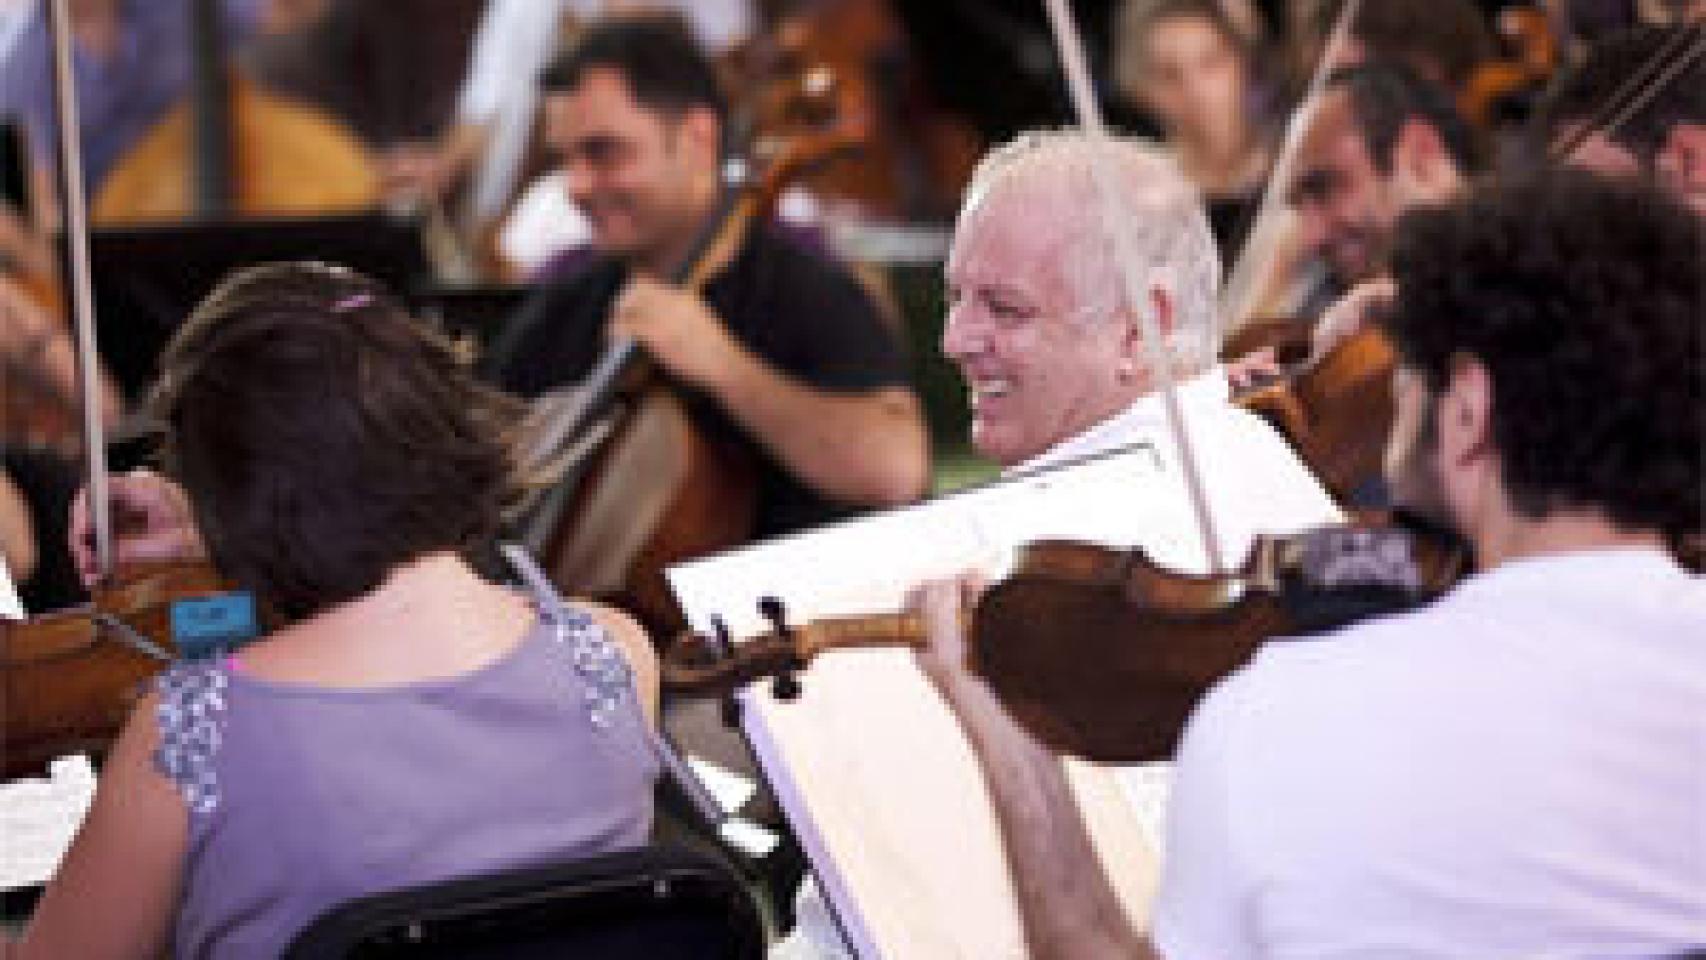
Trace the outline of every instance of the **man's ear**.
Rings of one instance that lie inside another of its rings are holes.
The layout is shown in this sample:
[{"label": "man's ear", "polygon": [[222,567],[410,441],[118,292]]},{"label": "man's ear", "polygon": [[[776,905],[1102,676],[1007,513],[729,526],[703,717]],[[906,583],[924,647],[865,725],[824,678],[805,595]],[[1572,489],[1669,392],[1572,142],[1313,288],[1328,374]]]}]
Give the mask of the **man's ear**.
[{"label": "man's ear", "polygon": [[[1127,318],[1121,344],[1122,358],[1134,362],[1141,368],[1149,367],[1149,353],[1144,340],[1147,325],[1142,317],[1134,315]],[[1152,286],[1149,301],[1144,308],[1151,311],[1165,343],[1171,340],[1177,321],[1176,307],[1170,292],[1159,286]]]},{"label": "man's ear", "polygon": [[1400,127],[1392,152],[1393,177],[1403,190],[1406,203],[1435,203],[1443,201],[1456,192],[1460,181],[1460,172],[1441,134],[1433,124],[1419,117],[1412,117]]},{"label": "man's ear", "polygon": [[1437,425],[1441,463],[1459,468],[1483,465],[1486,459],[1496,454],[1493,420],[1494,399],[1491,379],[1486,369],[1479,361],[1469,357],[1460,357],[1453,361],[1451,376],[1439,401]]},{"label": "man's ear", "polygon": [[721,124],[715,112],[704,105],[687,108],[682,114],[679,122],[678,133],[685,145],[700,155],[709,157],[714,164],[721,160]]}]

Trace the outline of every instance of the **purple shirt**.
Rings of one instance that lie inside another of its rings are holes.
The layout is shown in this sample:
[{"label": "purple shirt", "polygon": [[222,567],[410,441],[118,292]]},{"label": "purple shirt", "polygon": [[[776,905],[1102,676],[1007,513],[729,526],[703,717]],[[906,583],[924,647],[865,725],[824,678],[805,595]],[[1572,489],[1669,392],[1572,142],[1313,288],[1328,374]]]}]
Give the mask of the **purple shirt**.
[{"label": "purple shirt", "polygon": [[266,681],[226,662],[178,663],[159,680],[157,769],[178,787],[189,814],[189,835],[173,946],[174,957],[215,960],[277,957],[303,928],[335,904],[361,895],[550,860],[584,857],[642,845],[649,838],[652,787],[658,771],[624,657],[595,622],[579,609],[541,604],[540,621],[514,649],[493,663],[459,676],[363,690]]},{"label": "purple shirt", "polygon": [[[120,0],[122,36],[111,58],[100,60],[74,44],[73,59],[85,169],[85,186],[92,194],[126,152],[188,92],[192,72],[190,0]],[[37,161],[51,168],[57,145],[52,78],[52,55],[46,2],[38,2],[13,46],[0,64],[0,115],[15,114],[23,119]],[[222,0],[228,50],[256,28],[264,0]]]}]

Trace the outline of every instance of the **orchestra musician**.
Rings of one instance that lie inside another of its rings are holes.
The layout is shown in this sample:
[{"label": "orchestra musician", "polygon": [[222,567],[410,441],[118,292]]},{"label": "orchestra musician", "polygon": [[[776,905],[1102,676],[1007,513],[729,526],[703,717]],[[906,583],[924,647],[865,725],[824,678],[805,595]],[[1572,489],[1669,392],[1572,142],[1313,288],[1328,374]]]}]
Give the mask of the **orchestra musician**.
[{"label": "orchestra musician", "polygon": [[1687,574],[1665,550],[1668,536],[1699,527],[1703,510],[1699,309],[1706,295],[1698,265],[1706,230],[1676,202],[1646,187],[1560,169],[1475,189],[1463,198],[1412,211],[1400,221],[1391,262],[1396,294],[1381,323],[1401,354],[1387,471],[1401,502],[1456,530],[1472,544],[1480,571],[1436,603],[1308,640],[1273,642],[1198,705],[1177,759],[1162,881],[1148,944],[1120,910],[1066,792],[1056,759],[1023,731],[964,666],[963,583],[932,584],[916,600],[931,623],[933,647],[919,659],[967,730],[996,804],[1034,958],[1163,956],[1169,960],[1258,957],[1673,956],[1706,943],[1706,862],[1693,842],[1706,793],[1697,760],[1706,727],[1698,705],[1706,694],[1706,580]]},{"label": "orchestra musician", "polygon": [[[1178,496],[1133,502],[1129,507],[1162,518],[1188,510],[1180,460],[1135,309],[1153,310],[1166,338],[1176,389],[1223,553],[1240,557],[1256,534],[1287,532],[1340,519],[1331,499],[1279,435],[1263,421],[1232,404],[1227,376],[1215,363],[1220,259],[1197,193],[1163,149],[1141,139],[1097,139],[1079,130],[1028,132],[991,151],[979,164],[965,193],[946,267],[948,315],[940,346],[965,379],[972,406],[971,438],[977,449],[1015,475],[1138,444],[1157,450],[1162,471],[1180,481]],[[1126,306],[1121,266],[1102,231],[1104,204],[1090,164],[1105,164],[1117,188],[1114,219],[1135,224],[1134,243],[1148,300],[1135,308]],[[803,934],[822,954],[836,953],[832,929],[808,891],[799,903]],[[1116,772],[1132,793],[1147,794],[1158,781],[1148,770]]]},{"label": "orchestra musician", "polygon": [[679,20],[650,17],[604,21],[589,28],[544,73],[544,136],[560,160],[568,193],[591,224],[597,257],[583,268],[539,291],[511,322],[513,333],[494,350],[495,380],[513,394],[533,396],[584,377],[611,336],[629,336],[692,397],[696,422],[707,435],[751,451],[759,467],[757,536],[775,535],[825,522],[859,507],[899,505],[914,500],[925,490],[929,469],[926,432],[897,347],[867,294],[846,270],[768,225],[758,225],[702,296],[672,286],[666,279],[686,261],[718,207],[727,116],[712,68]]},{"label": "orchestra musician", "polygon": [[[128,151],[188,92],[192,75],[191,4],[188,0],[130,3],[119,0],[80,0],[69,5],[73,39],[74,67],[85,154],[85,187],[91,198]],[[51,55],[45,3],[36,3],[0,64],[0,113],[22,116],[36,163],[44,170],[52,169],[51,152],[55,139]],[[228,41],[233,46],[258,29],[278,0],[221,0]]]},{"label": "orchestra musician", "polygon": [[1202,193],[1222,253],[1231,258],[1240,247],[1273,159],[1272,116],[1263,114],[1266,96],[1256,57],[1258,37],[1243,33],[1231,10],[1217,0],[1126,0],[1117,10],[1113,55],[1114,78],[1121,95],[1153,115],[1184,171]]},{"label": "orchestra musician", "polygon": [[1327,77],[1320,95],[1299,108],[1307,119],[1289,181],[1279,187],[1296,214],[1304,244],[1325,263],[1340,291],[1378,275],[1394,221],[1404,211],[1417,203],[1436,203],[1457,193],[1466,177],[1479,167],[1472,134],[1444,90],[1397,62],[1368,62],[1334,71]]},{"label": "orchestra musician", "polygon": [[[1562,70],[1546,93],[1531,134],[1537,151],[1555,150],[1573,142],[1579,133],[1587,133],[1563,161],[1610,175],[1652,176],[1706,217],[1706,56],[1697,52],[1706,42],[1706,24],[1665,27],[1636,27],[1600,38],[1579,62]],[[1610,129],[1585,130],[1628,83],[1655,65],[1669,66],[1680,63],[1679,72],[1651,84],[1650,95]]]},{"label": "orchestra musician", "polygon": [[264,632],[232,655],[177,661],[140,703],[105,763],[92,807],[18,944],[6,945],[14,960],[185,957],[274,957],[323,910],[354,896],[555,858],[577,858],[642,844],[648,839],[657,766],[648,741],[658,684],[649,640],[625,614],[511,590],[478,577],[463,556],[489,541],[517,490],[510,439],[515,403],[473,380],[453,346],[417,323],[380,287],[351,272],[316,264],[273,264],[237,274],[206,299],[169,346],[150,406],[166,426],[170,480],[147,473],[122,478],[115,495],[146,515],[143,541],[119,540],[121,560],[159,549],[204,551],[220,571],[253,596]]}]

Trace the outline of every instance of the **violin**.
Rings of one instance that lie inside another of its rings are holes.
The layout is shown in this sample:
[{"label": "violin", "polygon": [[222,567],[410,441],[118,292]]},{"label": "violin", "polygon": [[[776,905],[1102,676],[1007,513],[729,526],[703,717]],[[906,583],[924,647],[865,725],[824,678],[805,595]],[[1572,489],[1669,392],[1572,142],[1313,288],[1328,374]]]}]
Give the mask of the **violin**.
[{"label": "violin", "polygon": [[[1097,762],[1143,762],[1171,757],[1190,712],[1212,685],[1245,662],[1271,637],[1309,637],[1369,617],[1422,605],[1448,590],[1470,567],[1468,550],[1455,539],[1408,517],[1397,523],[1370,521],[1257,539],[1242,564],[1228,574],[1190,575],[1160,567],[1140,549],[1122,550],[1069,541],[1038,541],[1021,549],[1014,573],[984,592],[969,617],[969,668],[987,682],[1016,720],[1051,750]],[[819,620],[793,629],[782,624],[778,604],[763,610],[774,629],[730,648],[725,637],[684,636],[665,654],[660,673],[665,689],[684,694],[719,694],[767,678],[776,678],[781,699],[799,694],[798,674],[816,657],[830,650],[882,646],[921,646],[926,642],[923,621],[910,613]]]},{"label": "violin", "polygon": [[218,595],[230,589],[205,562],[169,562],[122,567],[107,584],[94,587],[89,604],[17,622],[0,620],[0,703],[4,704],[3,748],[0,752],[0,779],[39,774],[49,760],[72,752],[104,750],[121,728],[148,681],[177,655],[170,619],[177,601]]},{"label": "violin", "polygon": [[1295,363],[1285,376],[1235,397],[1235,403],[1268,421],[1291,444],[1302,460],[1340,502],[1351,500],[1357,492],[1368,489],[1381,476],[1386,438],[1395,412],[1390,380],[1398,358],[1390,342],[1378,328],[1369,326],[1339,342],[1318,357]]},{"label": "violin", "polygon": [[95,398],[97,373],[87,241],[88,232],[74,94],[65,80],[71,75],[67,0],[48,0],[56,63],[55,82],[60,112],[60,168],[68,243],[68,296],[76,329],[84,446],[98,562],[106,572],[87,605],[18,622],[0,621],[0,733],[0,777],[22,776],[47,759],[74,750],[102,748],[118,732],[145,679],[172,657],[171,612],[177,601],[222,592],[223,584],[206,564],[137,565],[115,571],[112,561],[112,520],[106,500],[106,456]]}]

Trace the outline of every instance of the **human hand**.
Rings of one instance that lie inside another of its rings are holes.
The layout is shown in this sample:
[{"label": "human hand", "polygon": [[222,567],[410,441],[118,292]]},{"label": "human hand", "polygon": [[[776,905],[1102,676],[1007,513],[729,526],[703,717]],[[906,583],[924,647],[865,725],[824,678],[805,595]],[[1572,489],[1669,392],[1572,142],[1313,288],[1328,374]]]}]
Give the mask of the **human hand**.
[{"label": "human hand", "polygon": [[32,363],[45,345],[62,331],[55,318],[16,283],[4,275],[0,275],[0,356],[21,364]]},{"label": "human hand", "polygon": [[1702,216],[1706,216],[1706,124],[1679,122],[1673,126],[1656,158],[1656,168],[1661,183]]},{"label": "human hand", "polygon": [[462,173],[461,165],[450,150],[429,142],[412,141],[399,144],[388,149],[379,159],[381,191],[392,203],[407,204],[440,201]]},{"label": "human hand", "polygon": [[1278,360],[1276,347],[1265,347],[1228,362],[1224,366],[1224,371],[1233,390],[1240,393],[1257,387],[1282,376],[1284,371]]},{"label": "human hand", "polygon": [[[114,564],[169,560],[191,560],[205,557],[205,548],[195,524],[187,495],[178,484],[146,468],[110,478],[109,492],[117,526],[123,531],[115,536]],[[84,487],[73,500],[69,528],[69,547],[84,585],[92,587],[101,576],[93,540],[93,524],[88,503],[88,490]]]},{"label": "human hand", "polygon": [[907,610],[921,616],[926,631],[926,645],[914,651],[921,670],[950,704],[963,703],[966,692],[980,686],[982,682],[970,671],[967,635],[968,617],[984,587],[982,578],[968,574],[952,580],[928,581],[910,591],[905,604]]},{"label": "human hand", "polygon": [[1319,357],[1368,326],[1379,312],[1388,306],[1397,293],[1396,285],[1390,278],[1382,277],[1357,284],[1324,312],[1312,332],[1312,357]]},{"label": "human hand", "polygon": [[617,297],[612,312],[611,335],[631,337],[644,347],[648,354],[672,374],[691,384],[710,388],[731,370],[741,349],[708,304],[699,295],[648,277],[634,277]]}]

